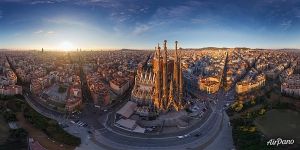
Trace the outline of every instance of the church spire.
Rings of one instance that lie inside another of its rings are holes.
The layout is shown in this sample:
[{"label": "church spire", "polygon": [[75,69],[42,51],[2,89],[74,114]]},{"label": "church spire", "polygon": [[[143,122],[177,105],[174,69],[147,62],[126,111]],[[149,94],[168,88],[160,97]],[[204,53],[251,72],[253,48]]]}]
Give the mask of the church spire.
[{"label": "church spire", "polygon": [[179,59],[179,67],[180,65],[179,70],[179,103],[182,103],[183,95],[183,78],[182,67],[181,56]]},{"label": "church spire", "polygon": [[167,48],[166,43],[167,45],[167,40],[164,40],[164,48],[163,63],[163,75],[162,73],[163,77],[163,107],[165,108],[167,104],[168,96],[168,88],[167,84],[168,86],[167,69],[168,71],[167,66]]},{"label": "church spire", "polygon": [[178,41],[175,41],[175,61],[178,62],[178,48],[177,50],[178,46]]},{"label": "church spire", "polygon": [[161,73],[160,66],[161,62],[160,57],[160,49],[161,49],[158,43],[156,54],[157,52],[157,55],[156,60],[153,61],[156,61],[154,65],[154,66],[153,70],[154,68],[155,78],[155,97],[154,102],[155,108],[161,108],[161,83],[160,85],[161,79]]},{"label": "church spire", "polygon": [[175,46],[174,59],[174,63],[173,76],[175,84],[176,92],[177,94],[179,87],[179,71],[178,56],[178,48],[177,50],[178,41],[175,41]]}]

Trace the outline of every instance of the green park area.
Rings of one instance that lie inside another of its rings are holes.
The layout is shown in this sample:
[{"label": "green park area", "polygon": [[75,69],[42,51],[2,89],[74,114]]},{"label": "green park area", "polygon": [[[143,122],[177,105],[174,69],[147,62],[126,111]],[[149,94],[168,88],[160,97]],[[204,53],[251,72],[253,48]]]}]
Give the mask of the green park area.
[{"label": "green park area", "polygon": [[30,107],[26,107],[24,111],[25,112],[24,116],[26,119],[28,121],[36,128],[41,130],[46,133],[49,137],[61,143],[63,143],[72,146],[79,146],[81,142],[80,138],[74,136],[68,133],[62,129],[57,122],[57,121],[47,118],[41,115],[31,108]]},{"label": "green park area", "polygon": [[279,101],[281,102],[292,103],[296,101],[300,101],[295,98],[290,97],[282,95],[283,94],[273,91],[272,91],[266,96],[268,96],[267,99],[269,102],[274,102]]},{"label": "green park area", "polygon": [[[68,133],[54,120],[45,117],[40,114],[30,107],[24,100],[21,96],[19,97],[12,97],[4,99],[0,99],[0,133],[0,150],[5,149],[19,149],[17,150],[27,149],[27,137],[29,136],[33,138],[39,142],[43,146],[48,149],[67,150],[72,150],[81,143],[81,139]],[[8,122],[13,122],[11,121],[16,121],[20,128],[15,130],[9,129]]]},{"label": "green park area", "polygon": [[[14,129],[10,129],[8,125],[9,122],[15,122],[17,121],[15,108],[20,106],[21,102],[16,102],[15,100],[11,100],[7,99],[10,97],[1,97],[4,99],[0,99],[0,149],[6,150],[11,149],[26,150],[27,148],[27,137],[28,135],[27,131],[22,128]],[[10,107],[12,106],[12,102],[14,103],[14,107]]]},{"label": "green park area", "polygon": [[255,120],[255,124],[263,133],[265,135],[268,137],[273,138],[281,137],[282,138],[294,139],[296,142],[300,143],[300,113],[292,110],[291,110],[274,109],[269,111],[264,115],[260,117],[259,117]]},{"label": "green park area", "polygon": [[9,128],[2,115],[0,115],[0,145],[4,144],[6,142],[6,138],[7,140],[9,136]]},{"label": "green park area", "polygon": [[[281,94],[279,89],[273,89],[271,90],[267,90],[261,95],[253,95],[256,96],[252,99],[243,98],[245,99],[239,99],[229,107],[226,111],[230,117],[230,121],[232,128],[232,134],[236,149],[250,150],[255,149],[292,149],[296,148],[300,146],[300,118],[299,105],[296,104],[300,102],[298,99],[289,97]],[[275,139],[280,138],[289,140],[293,139],[296,143],[292,145],[282,145],[277,147],[271,146],[267,146],[267,142],[272,138]]]}]

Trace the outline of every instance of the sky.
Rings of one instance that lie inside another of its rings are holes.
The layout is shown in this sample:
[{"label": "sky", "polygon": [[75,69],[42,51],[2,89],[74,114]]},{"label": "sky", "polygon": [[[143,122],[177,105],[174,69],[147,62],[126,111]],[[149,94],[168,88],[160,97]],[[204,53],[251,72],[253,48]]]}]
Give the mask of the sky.
[{"label": "sky", "polygon": [[211,46],[218,47],[239,47],[262,48],[300,48],[300,0],[0,0],[0,48],[37,49],[74,49],[78,48],[87,49],[130,48],[143,48],[152,49],[156,46],[158,42],[162,43],[166,39],[170,48],[174,46],[174,41],[178,39],[180,47],[187,48],[198,48]]}]

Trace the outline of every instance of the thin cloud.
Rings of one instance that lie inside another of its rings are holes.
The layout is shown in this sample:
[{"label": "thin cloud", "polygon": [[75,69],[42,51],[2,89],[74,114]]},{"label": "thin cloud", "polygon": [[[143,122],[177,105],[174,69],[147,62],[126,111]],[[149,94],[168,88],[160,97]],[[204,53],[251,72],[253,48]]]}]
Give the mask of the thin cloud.
[{"label": "thin cloud", "polygon": [[283,30],[287,30],[291,27],[292,23],[292,20],[285,20],[287,21],[283,21],[280,25],[281,26]]},{"label": "thin cloud", "polygon": [[119,7],[119,5],[117,4],[121,3],[116,0],[78,0],[74,2],[78,5],[87,5],[100,6],[106,8],[112,8]]},{"label": "thin cloud", "polygon": [[[187,16],[191,15],[195,9],[195,6],[199,7],[201,4],[198,2],[188,2],[183,5],[181,5],[173,7],[160,7],[156,9],[156,10],[151,16],[147,22],[137,24],[133,29],[132,34],[135,35],[140,35],[145,33],[154,28],[156,28],[163,25],[167,25],[179,20],[184,20],[186,17]],[[194,22],[198,21],[198,24],[200,20],[194,20]],[[144,9],[140,9],[140,11],[144,11]]]},{"label": "thin cloud", "polygon": [[48,31],[47,34],[55,34],[55,32],[53,31]]},{"label": "thin cloud", "polygon": [[1,0],[4,2],[24,2],[24,0]]},{"label": "thin cloud", "polygon": [[55,34],[55,32],[50,30],[51,31],[38,30],[34,32],[34,34],[41,35],[51,35]]},{"label": "thin cloud", "polygon": [[191,18],[191,22],[197,24],[205,24],[209,22],[211,20],[207,18],[193,18],[192,20]]},{"label": "thin cloud", "polygon": [[69,0],[1,0],[1,2],[5,2],[18,3],[22,3],[34,5],[39,4],[48,4],[57,3],[71,1]]},{"label": "thin cloud", "polygon": [[145,32],[146,32],[152,28],[148,25],[143,24],[143,25],[136,26],[133,32],[134,35],[139,35],[144,33]]},{"label": "thin cloud", "polygon": [[44,32],[43,30],[37,30],[39,31],[35,31],[34,34],[40,34]]},{"label": "thin cloud", "polygon": [[46,22],[50,23],[59,24],[70,25],[74,26],[72,25],[82,26],[85,24],[80,21],[73,19],[58,18],[53,18],[51,19],[45,19]]},{"label": "thin cloud", "polygon": [[40,4],[52,4],[56,2],[54,1],[34,1],[30,3],[33,5]]}]

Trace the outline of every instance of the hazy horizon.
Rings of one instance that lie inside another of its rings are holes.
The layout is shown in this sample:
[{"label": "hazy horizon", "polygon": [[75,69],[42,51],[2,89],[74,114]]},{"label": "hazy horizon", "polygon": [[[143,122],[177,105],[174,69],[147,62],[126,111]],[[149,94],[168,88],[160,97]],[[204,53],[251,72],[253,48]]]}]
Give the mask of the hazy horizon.
[{"label": "hazy horizon", "polygon": [[[155,48],[119,48],[95,48],[91,49],[87,48],[72,49],[67,50],[61,49],[47,49],[43,48],[44,51],[54,51],[71,52],[76,52],[81,50],[82,51],[105,51],[122,50],[153,50],[154,52]],[[241,47],[219,47],[209,46],[207,47],[194,47],[186,48],[182,47],[182,49],[186,50],[191,49],[196,49],[194,50],[203,49],[213,48],[220,49],[226,49],[243,48],[255,49],[272,50],[300,50],[299,48],[259,48]],[[0,48],[0,51],[42,51],[42,49],[26,48]],[[168,45],[168,50],[174,50],[174,48],[169,46]]]}]

